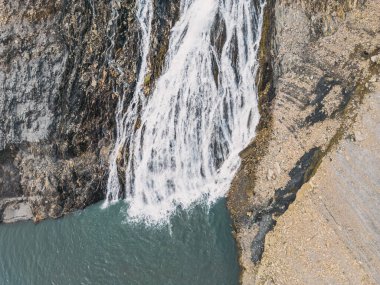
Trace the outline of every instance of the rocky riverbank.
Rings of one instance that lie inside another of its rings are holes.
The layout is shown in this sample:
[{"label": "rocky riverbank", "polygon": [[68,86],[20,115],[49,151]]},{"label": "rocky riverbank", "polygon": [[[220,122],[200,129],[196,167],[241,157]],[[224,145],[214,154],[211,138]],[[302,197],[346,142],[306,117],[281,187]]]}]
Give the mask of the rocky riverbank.
[{"label": "rocky riverbank", "polygon": [[255,284],[380,284],[380,274],[378,270],[380,266],[380,223],[379,219],[380,193],[379,181],[380,165],[379,145],[380,135],[380,83],[371,83],[371,87],[375,87],[377,91],[367,95],[363,99],[363,103],[355,110],[356,118],[352,126],[346,130],[346,136],[335,145],[332,149],[323,159],[314,176],[306,183],[301,188],[294,203],[284,215],[278,218],[275,228],[267,235],[263,257],[258,268]]},{"label": "rocky riverbank", "polygon": [[240,250],[240,262],[243,269],[241,279],[242,284],[254,284],[266,243],[266,235],[274,228],[279,217],[286,212],[289,206],[296,199],[298,190],[314,176],[322,160],[338,142],[350,135],[350,129],[356,117],[356,111],[361,104],[364,96],[373,88],[371,84],[378,80],[380,45],[380,8],[377,1],[279,1],[268,1],[261,47],[261,71],[258,78],[262,117],[257,136],[251,145],[241,153],[242,164],[232,184],[228,199],[228,204],[236,230],[236,237]]}]

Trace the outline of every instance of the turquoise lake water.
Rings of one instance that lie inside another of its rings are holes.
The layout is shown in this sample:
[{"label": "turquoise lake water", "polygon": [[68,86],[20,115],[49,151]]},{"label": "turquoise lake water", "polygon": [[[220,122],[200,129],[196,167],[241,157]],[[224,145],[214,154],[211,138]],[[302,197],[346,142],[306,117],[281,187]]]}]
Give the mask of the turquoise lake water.
[{"label": "turquoise lake water", "polygon": [[230,220],[225,205],[225,201],[221,199],[209,212],[200,205],[189,212],[180,212],[171,219],[170,226],[157,227],[128,223],[125,216],[126,205],[123,201],[102,211],[98,204],[59,220],[48,220],[36,225],[30,222],[7,225],[0,225],[0,285],[37,285],[54,284],[58,285],[85,284],[178,285],[237,285],[239,271],[235,244],[231,232]]}]

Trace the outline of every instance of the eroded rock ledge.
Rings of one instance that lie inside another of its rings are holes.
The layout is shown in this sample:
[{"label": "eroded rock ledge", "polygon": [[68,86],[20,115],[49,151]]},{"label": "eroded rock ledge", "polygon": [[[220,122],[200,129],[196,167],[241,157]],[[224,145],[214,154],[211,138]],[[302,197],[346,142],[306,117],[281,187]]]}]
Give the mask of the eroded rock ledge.
[{"label": "eroded rock ledge", "polygon": [[322,160],[336,143],[350,134],[349,130],[355,119],[357,109],[379,75],[380,34],[380,8],[377,0],[360,1],[334,0],[315,1],[307,0],[299,1],[269,0],[266,9],[260,57],[261,69],[258,77],[259,93],[262,116],[256,139],[241,153],[242,164],[232,184],[228,199],[228,206],[235,225],[237,242],[240,249],[240,262],[242,267],[241,284],[255,284],[255,278],[265,245],[265,236],[275,227],[276,221],[296,198],[297,191],[313,176]]}]

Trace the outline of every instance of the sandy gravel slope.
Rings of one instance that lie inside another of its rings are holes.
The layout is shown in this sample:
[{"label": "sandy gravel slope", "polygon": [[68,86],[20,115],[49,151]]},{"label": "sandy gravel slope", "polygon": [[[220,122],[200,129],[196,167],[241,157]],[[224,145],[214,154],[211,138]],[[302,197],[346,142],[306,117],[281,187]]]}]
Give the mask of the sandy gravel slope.
[{"label": "sandy gravel slope", "polygon": [[264,255],[258,270],[257,284],[380,284],[380,139],[380,84],[376,84],[378,92],[368,95],[361,106],[355,123],[346,136],[323,161],[312,180],[303,186],[298,194],[295,202],[283,216],[279,217],[275,230],[267,235]]}]

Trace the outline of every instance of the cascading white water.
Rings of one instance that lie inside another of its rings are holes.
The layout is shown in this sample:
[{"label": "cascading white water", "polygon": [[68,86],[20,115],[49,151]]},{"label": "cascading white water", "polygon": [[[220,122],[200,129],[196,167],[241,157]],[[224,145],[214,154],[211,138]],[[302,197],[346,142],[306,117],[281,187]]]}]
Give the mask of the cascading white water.
[{"label": "cascading white water", "polygon": [[[110,167],[109,176],[107,184],[107,198],[103,206],[107,207],[109,203],[115,202],[119,200],[120,187],[117,166],[117,160],[119,156],[124,155],[124,147],[129,136],[133,135],[133,127],[135,124],[138,117],[138,109],[140,105],[145,105],[146,98],[145,97],[141,90],[147,66],[147,58],[149,51],[149,46],[151,30],[151,23],[153,15],[153,4],[152,0],[139,0],[136,15],[141,28],[141,35],[142,40],[141,45],[141,51],[142,61],[139,74],[137,76],[137,82],[132,101],[129,106],[128,110],[124,112],[123,108],[126,98],[126,94],[122,94],[117,105],[116,122],[116,127],[117,133],[115,146],[110,156]],[[117,20],[115,5],[111,4],[112,8],[112,15],[113,19]],[[113,44],[113,38],[111,41],[111,47]],[[111,37],[115,37],[113,33]]]},{"label": "cascading white water", "polygon": [[[149,43],[152,12],[152,0],[140,0],[137,16],[140,23],[143,36],[142,49],[142,62],[133,99],[127,110],[123,110],[124,96],[120,99],[117,115],[117,138],[115,148],[110,157],[110,169],[106,204],[117,200],[120,189],[117,171],[117,157],[123,154],[124,149],[128,149],[126,173],[126,200],[129,205],[127,216],[155,223],[166,220],[178,207],[187,208],[201,200],[212,203],[225,194],[240,163],[238,153],[253,139],[259,118],[255,80],[257,68],[257,56],[262,22],[263,0],[255,4],[253,0],[183,0],[181,4],[180,18],[172,30],[163,73],[156,83],[153,93],[146,99],[142,92],[143,79],[146,72],[146,61],[149,51]],[[221,54],[218,54],[211,41],[213,25],[217,15],[225,26],[225,41]],[[134,124],[140,115],[141,127],[134,131]],[[215,61],[218,71],[218,76],[214,77]],[[139,104],[142,108],[139,114]]]}]

